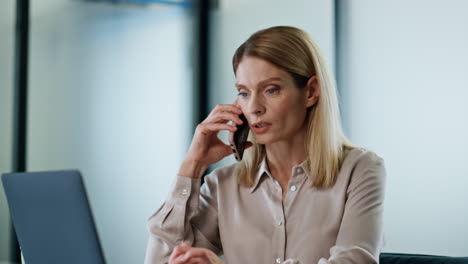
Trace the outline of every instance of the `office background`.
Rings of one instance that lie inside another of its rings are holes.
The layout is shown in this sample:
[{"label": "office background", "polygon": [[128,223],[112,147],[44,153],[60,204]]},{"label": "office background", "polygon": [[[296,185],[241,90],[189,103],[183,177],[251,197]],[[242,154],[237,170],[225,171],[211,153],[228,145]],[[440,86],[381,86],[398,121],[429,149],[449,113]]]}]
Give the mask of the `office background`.
[{"label": "office background", "polygon": [[[203,98],[209,110],[217,103],[231,103],[236,96],[231,61],[234,50],[255,30],[281,24],[298,26],[308,31],[319,44],[337,76],[345,131],[355,144],[372,149],[385,159],[388,172],[385,215],[386,251],[459,256],[468,255],[468,195],[464,190],[468,184],[468,106],[468,76],[465,64],[468,59],[468,2],[462,0],[430,1],[314,0],[270,1],[225,0],[213,1],[209,10],[208,68],[206,89],[200,89],[199,42],[196,32],[200,20],[192,5],[159,3],[143,4],[72,0],[31,0],[28,90],[27,171],[78,168],[82,171],[106,257],[109,263],[142,263],[147,239],[146,219],[164,200],[190,141],[201,108],[196,104]],[[15,0],[0,0],[0,173],[12,171],[13,127]],[[11,260],[10,226],[8,210],[2,188],[0,188],[0,262]],[[231,157],[216,166],[234,162]]]}]

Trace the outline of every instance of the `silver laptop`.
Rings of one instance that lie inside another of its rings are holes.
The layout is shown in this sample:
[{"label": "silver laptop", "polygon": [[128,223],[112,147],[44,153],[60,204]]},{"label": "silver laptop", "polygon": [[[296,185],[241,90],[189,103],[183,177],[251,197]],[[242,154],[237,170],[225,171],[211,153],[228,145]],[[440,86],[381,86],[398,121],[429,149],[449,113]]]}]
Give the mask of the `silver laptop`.
[{"label": "silver laptop", "polygon": [[105,263],[104,255],[101,247],[82,178],[78,170],[65,171],[14,173],[1,175],[14,227],[26,264],[64,264],[90,264]]}]

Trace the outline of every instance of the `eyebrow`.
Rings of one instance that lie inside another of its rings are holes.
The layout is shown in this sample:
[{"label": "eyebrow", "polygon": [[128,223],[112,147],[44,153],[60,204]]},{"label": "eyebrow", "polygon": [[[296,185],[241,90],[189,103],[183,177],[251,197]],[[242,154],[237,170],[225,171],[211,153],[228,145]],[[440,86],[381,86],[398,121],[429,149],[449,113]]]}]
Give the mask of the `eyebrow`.
[{"label": "eyebrow", "polygon": [[[283,81],[283,79],[279,77],[272,77],[267,79],[266,79],[260,82],[259,82],[258,86],[262,86],[266,83],[273,81]],[[235,84],[235,85],[238,90],[242,88],[246,88],[246,86],[238,83]]]}]

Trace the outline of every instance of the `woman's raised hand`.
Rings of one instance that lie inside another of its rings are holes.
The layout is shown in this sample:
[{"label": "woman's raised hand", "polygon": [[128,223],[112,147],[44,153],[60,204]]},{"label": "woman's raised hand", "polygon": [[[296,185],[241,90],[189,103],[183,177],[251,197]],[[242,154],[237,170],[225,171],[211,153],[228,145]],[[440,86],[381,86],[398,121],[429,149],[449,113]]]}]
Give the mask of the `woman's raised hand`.
[{"label": "woman's raised hand", "polygon": [[[239,116],[242,112],[240,108],[235,104],[220,104],[215,107],[204,121],[198,125],[195,131],[190,148],[183,162],[179,171],[179,175],[195,178],[200,178],[207,167],[219,161],[232,153],[230,146],[225,144],[218,137],[219,131],[224,130],[235,132],[237,129],[235,124],[239,125],[243,123]],[[227,123],[232,120],[233,125]]]}]

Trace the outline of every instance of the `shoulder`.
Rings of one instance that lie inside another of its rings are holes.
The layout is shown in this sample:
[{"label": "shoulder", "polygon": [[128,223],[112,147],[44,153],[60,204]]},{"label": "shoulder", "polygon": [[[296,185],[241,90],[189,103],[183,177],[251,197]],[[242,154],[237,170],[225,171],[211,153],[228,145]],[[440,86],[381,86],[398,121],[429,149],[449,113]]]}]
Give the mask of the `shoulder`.
[{"label": "shoulder", "polygon": [[347,153],[343,162],[342,168],[346,167],[344,166],[351,168],[371,166],[379,164],[383,165],[384,162],[382,158],[374,152],[370,150],[363,148],[354,148]]},{"label": "shoulder", "polygon": [[355,187],[360,184],[364,182],[370,183],[374,183],[378,185],[383,185],[385,181],[386,175],[386,171],[384,162],[383,158],[378,155],[374,152],[370,150],[362,148],[356,148],[349,151],[344,159],[340,173],[347,176],[343,178],[348,178],[348,183],[351,188]]}]

